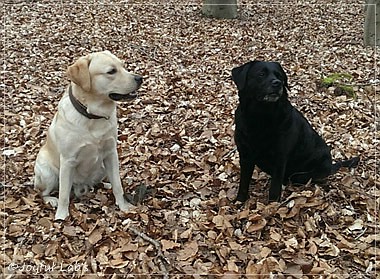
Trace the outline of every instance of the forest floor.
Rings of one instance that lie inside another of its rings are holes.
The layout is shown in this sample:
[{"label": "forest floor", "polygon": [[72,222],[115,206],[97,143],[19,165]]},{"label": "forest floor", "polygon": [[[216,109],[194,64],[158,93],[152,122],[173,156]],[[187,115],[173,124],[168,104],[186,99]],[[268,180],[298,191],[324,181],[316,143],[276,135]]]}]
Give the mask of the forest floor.
[{"label": "forest floor", "polygon": [[[311,1],[307,4],[252,4],[239,6],[239,18],[232,20],[209,19],[202,16],[200,0],[193,5],[155,4],[111,0],[108,4],[90,4],[86,1],[57,1],[36,1],[9,1],[3,8],[1,89],[3,93],[1,117],[4,127],[1,139],[2,170],[0,174],[2,246],[0,261],[6,278],[88,278],[249,278],[371,278],[375,278],[380,265],[379,236],[379,220],[380,186],[376,153],[379,149],[379,102],[375,97],[380,84],[376,77],[375,50],[362,44],[364,16],[363,6],[352,1],[348,4],[335,4],[331,1]],[[64,71],[80,56],[107,49],[125,61],[128,70],[145,76],[138,100],[131,103],[120,103],[118,107],[119,124],[118,143],[121,177],[125,191],[132,195],[147,186],[148,191],[139,198],[140,203],[135,211],[124,213],[116,208],[112,191],[100,187],[79,200],[71,199],[69,218],[62,222],[54,222],[55,209],[44,203],[33,187],[33,167],[38,150],[46,138],[46,132],[68,82]],[[357,156],[362,157],[357,169],[343,169],[322,185],[311,183],[302,187],[286,186],[281,203],[267,203],[269,176],[256,169],[249,199],[242,207],[234,203],[239,181],[238,154],[233,140],[234,126],[234,112],[238,101],[236,88],[231,78],[232,68],[254,59],[279,61],[289,77],[290,100],[305,116],[331,147],[333,158],[337,160]],[[320,79],[335,73],[349,74],[348,84],[352,85],[353,94],[345,94],[334,87],[322,88],[318,86]]]}]

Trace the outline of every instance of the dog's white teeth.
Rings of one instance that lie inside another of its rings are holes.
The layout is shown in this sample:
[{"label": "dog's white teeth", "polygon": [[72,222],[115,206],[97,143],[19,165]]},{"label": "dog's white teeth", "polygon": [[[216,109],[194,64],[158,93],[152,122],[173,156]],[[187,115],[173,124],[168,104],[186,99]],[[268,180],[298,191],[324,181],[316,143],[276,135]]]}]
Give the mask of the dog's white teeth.
[{"label": "dog's white teeth", "polygon": [[280,98],[278,97],[281,97],[276,94],[270,94],[272,95],[268,95],[264,96],[263,100],[269,102],[275,102]]}]

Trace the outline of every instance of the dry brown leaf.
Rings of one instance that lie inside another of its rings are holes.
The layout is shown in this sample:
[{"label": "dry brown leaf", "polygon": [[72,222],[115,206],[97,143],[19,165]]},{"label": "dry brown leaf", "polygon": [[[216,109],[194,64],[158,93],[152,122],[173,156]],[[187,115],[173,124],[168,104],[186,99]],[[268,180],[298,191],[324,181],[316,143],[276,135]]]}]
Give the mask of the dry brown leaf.
[{"label": "dry brown leaf", "polygon": [[246,277],[250,279],[256,279],[260,278],[259,274],[259,270],[256,264],[251,260],[250,260],[247,265],[245,272]]},{"label": "dry brown leaf", "polygon": [[261,230],[264,228],[267,222],[266,221],[261,215],[256,214],[256,215],[251,216],[248,218],[251,222],[251,224],[249,224],[247,228],[247,232],[249,232],[249,233]]},{"label": "dry brown leaf", "polygon": [[281,234],[277,232],[273,229],[271,227],[270,234],[270,238],[278,242],[279,241],[281,240],[282,236]]},{"label": "dry brown leaf", "polygon": [[300,266],[298,265],[289,265],[285,271],[283,272],[286,274],[288,274],[295,278],[302,278],[303,276],[303,272]]},{"label": "dry brown leaf", "polygon": [[227,263],[227,269],[228,271],[238,273],[239,271],[239,269],[236,264],[235,261],[231,260],[228,260]]},{"label": "dry brown leaf", "polygon": [[261,259],[262,258],[266,258],[270,255],[272,251],[271,249],[267,247],[263,247],[263,248],[260,252]]},{"label": "dry brown leaf", "polygon": [[102,235],[102,230],[98,229],[94,229],[96,230],[93,230],[91,234],[89,235],[88,239],[91,245],[95,245],[97,242],[101,240],[103,236]]},{"label": "dry brown leaf", "polygon": [[187,243],[183,246],[185,247],[179,251],[178,250],[177,256],[177,260],[180,261],[185,261],[195,256],[198,252],[198,244],[196,241],[192,241],[192,242]]},{"label": "dry brown leaf", "polygon": [[163,240],[160,241],[162,246],[162,250],[164,251],[179,247],[181,246],[180,244],[170,240],[161,239]]},{"label": "dry brown leaf", "polygon": [[77,227],[73,226],[69,226],[66,225],[63,227],[63,231],[62,231],[64,235],[71,236],[76,236],[77,234]]},{"label": "dry brown leaf", "polygon": [[[379,149],[374,132],[380,127],[375,93],[380,90],[379,83],[374,75],[376,67],[375,49],[363,47],[359,39],[363,31],[364,13],[361,6],[353,3],[326,8],[331,3],[322,0],[317,4],[253,5],[244,0],[239,5],[239,18],[233,21],[204,18],[200,14],[201,1],[195,5],[157,4],[150,1],[140,5],[127,5],[118,0],[111,5],[90,5],[82,0],[66,5],[52,5],[43,0],[37,4],[23,3],[5,5],[3,11],[4,63],[1,86],[6,98],[0,98],[3,123],[3,176],[0,183],[2,218],[0,233],[3,239],[2,250],[6,263],[26,263],[35,268],[41,263],[60,262],[66,267],[76,262],[82,267],[70,273],[56,271],[59,278],[79,278],[101,273],[106,277],[152,274],[170,274],[215,274],[228,277],[239,277],[236,271],[251,273],[247,278],[266,278],[270,272],[278,276],[290,277],[289,272],[302,270],[303,274],[364,274],[370,278],[375,277],[377,255],[374,244],[379,227],[377,214],[380,182],[374,150]],[[70,218],[62,223],[54,222],[55,209],[45,203],[33,188],[34,161],[68,82],[64,71],[75,59],[90,52],[108,49],[124,60],[128,70],[145,76],[136,101],[118,104],[118,147],[121,179],[126,194],[135,195],[142,184],[153,191],[142,199],[136,212],[121,213],[115,205],[111,190],[98,187],[79,200],[71,200]],[[288,75],[290,101],[300,110],[331,147],[334,161],[360,155],[362,161],[355,170],[342,169],[323,184],[311,182],[305,186],[289,185],[284,188],[282,203],[267,203],[269,176],[255,168],[249,200],[241,207],[234,204],[239,183],[239,158],[234,141],[234,114],[239,98],[231,76],[231,69],[253,59],[279,61]],[[352,74],[355,97],[334,96],[335,88],[323,90],[316,86],[317,80],[336,72]],[[123,222],[127,219],[133,220],[131,225],[150,238],[143,239],[131,233]],[[13,277],[35,276],[19,270],[13,270]],[[41,255],[42,244],[47,247]]]},{"label": "dry brown leaf", "polygon": [[39,204],[37,203],[36,203],[34,199],[30,199],[26,197],[22,197],[22,201],[27,205],[33,207],[35,207]]},{"label": "dry brown leaf", "polygon": [[56,256],[56,252],[58,248],[58,243],[55,241],[50,242],[52,243],[47,244],[45,251],[45,256],[50,257],[54,256],[55,254]]},{"label": "dry brown leaf", "polygon": [[36,244],[32,246],[32,249],[33,253],[34,253],[38,256],[40,256],[44,254],[46,246],[45,248],[45,245],[41,244]]},{"label": "dry brown leaf", "polygon": [[44,218],[39,219],[37,223],[43,227],[48,230],[51,229],[52,225],[52,223],[50,219],[46,217],[42,217]]},{"label": "dry brown leaf", "polygon": [[380,234],[377,234],[373,235],[369,235],[366,237],[361,239],[363,239],[362,241],[366,242],[367,243],[371,243],[375,241],[379,242],[380,240]]}]

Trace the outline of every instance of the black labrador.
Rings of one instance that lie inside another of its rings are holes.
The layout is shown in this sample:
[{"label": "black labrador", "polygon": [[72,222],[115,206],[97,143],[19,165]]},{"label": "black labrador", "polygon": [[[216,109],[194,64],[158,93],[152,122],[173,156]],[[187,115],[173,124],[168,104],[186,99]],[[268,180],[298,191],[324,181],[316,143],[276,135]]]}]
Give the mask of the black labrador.
[{"label": "black labrador", "polygon": [[341,167],[356,167],[359,161],[359,157],[333,164],[329,148],[325,142],[311,126],[301,113],[289,102],[287,93],[288,87],[287,76],[280,64],[275,62],[252,61],[232,70],[232,77],[238,89],[239,103],[235,113],[235,137],[240,159],[240,182],[237,200],[243,202],[248,199],[248,190],[255,165],[271,176],[271,183],[269,191],[269,201],[280,201],[282,186],[289,183],[304,184],[311,179],[315,181],[321,180],[334,173]]}]

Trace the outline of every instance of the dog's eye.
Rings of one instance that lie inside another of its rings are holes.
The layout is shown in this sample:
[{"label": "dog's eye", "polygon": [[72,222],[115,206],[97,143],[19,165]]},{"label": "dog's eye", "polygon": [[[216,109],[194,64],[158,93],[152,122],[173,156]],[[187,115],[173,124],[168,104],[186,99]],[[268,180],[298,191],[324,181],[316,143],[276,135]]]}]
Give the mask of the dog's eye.
[{"label": "dog's eye", "polygon": [[114,68],[110,70],[106,73],[112,75],[116,73],[118,71]]}]

